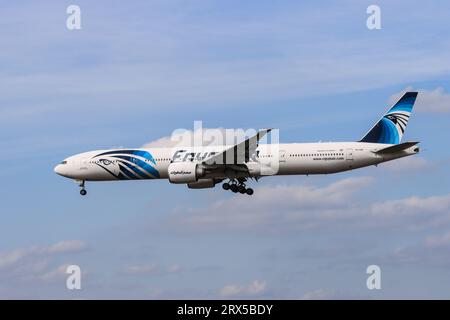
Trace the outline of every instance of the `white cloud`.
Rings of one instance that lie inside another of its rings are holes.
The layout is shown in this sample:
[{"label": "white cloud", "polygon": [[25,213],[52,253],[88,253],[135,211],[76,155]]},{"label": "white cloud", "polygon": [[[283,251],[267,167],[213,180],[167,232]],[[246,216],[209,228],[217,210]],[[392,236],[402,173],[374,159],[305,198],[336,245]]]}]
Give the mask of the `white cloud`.
[{"label": "white cloud", "polygon": [[264,293],[266,290],[266,283],[265,281],[261,281],[255,280],[247,287],[247,292],[251,295],[256,295]]},{"label": "white cloud", "polygon": [[391,104],[395,103],[402,95],[406,91],[411,91],[415,90],[419,92],[416,103],[414,107],[415,111],[423,112],[436,113],[446,113],[450,112],[450,94],[445,92],[442,86],[432,90],[422,89],[413,89],[412,87],[408,87],[402,91],[391,96],[390,100]]},{"label": "white cloud", "polygon": [[41,258],[46,258],[50,256],[58,255],[68,253],[73,253],[80,252],[86,249],[88,245],[84,242],[79,240],[66,240],[68,241],[63,241],[47,246],[34,246],[27,248],[22,248],[11,251],[10,252],[0,253],[0,269],[7,267],[14,266],[22,261],[32,257]]},{"label": "white cloud", "polygon": [[61,280],[67,277],[67,273],[66,272],[69,265],[69,264],[66,263],[48,271],[37,276],[41,279],[46,282],[52,282]]},{"label": "white cloud", "polygon": [[446,247],[450,249],[450,231],[446,233],[441,235],[436,235],[428,236],[425,240],[425,245],[430,248],[442,247]]},{"label": "white cloud", "polygon": [[67,241],[62,241],[54,244],[46,248],[42,248],[44,249],[42,250],[52,254],[59,254],[68,253],[79,252],[84,250],[87,249],[87,245],[84,241],[76,240],[71,240]]},{"label": "white cloud", "polygon": [[[144,144],[143,147],[162,147],[201,146],[230,145],[235,144],[244,140],[244,138],[255,135],[259,129],[241,129],[211,128],[195,127],[199,124],[194,121],[194,126],[195,130],[179,129],[174,130],[171,136],[166,136]],[[259,141],[265,142],[266,136]]]},{"label": "white cloud", "polygon": [[404,230],[422,229],[428,226],[440,226],[450,224],[450,194],[425,197],[412,196],[396,200],[391,200],[368,203],[360,203],[358,194],[369,186],[373,179],[368,177],[347,178],[322,187],[316,187],[305,185],[282,185],[266,186],[259,188],[251,198],[238,198],[234,197],[223,200],[219,200],[205,207],[175,210],[169,220],[170,226],[174,226],[184,231],[197,231],[214,232],[220,230],[235,230],[271,233],[298,232],[298,230],[314,230],[332,226],[350,230],[356,228],[394,228],[401,225]]},{"label": "white cloud", "polygon": [[[261,102],[295,98],[325,93],[348,92],[377,88],[448,74],[450,67],[447,57],[448,43],[444,38],[430,46],[417,47],[417,34],[406,33],[399,29],[390,36],[375,39],[350,32],[329,33],[335,27],[351,30],[358,22],[358,6],[348,5],[344,11],[333,5],[320,9],[320,20],[315,7],[299,9],[296,4],[277,9],[277,14],[255,14],[253,19],[240,19],[230,12],[220,14],[224,19],[210,19],[188,14],[205,8],[186,9],[194,5],[183,4],[187,14],[181,14],[178,7],[174,4],[173,10],[154,8],[133,13],[131,24],[129,16],[119,19],[119,13],[92,19],[90,32],[83,35],[82,42],[67,36],[67,31],[57,27],[61,22],[55,19],[54,8],[50,6],[44,10],[38,7],[39,12],[47,14],[38,21],[29,13],[37,10],[32,6],[9,17],[9,24],[18,29],[14,35],[5,31],[1,33],[6,48],[0,55],[9,68],[0,79],[1,97],[8,102],[0,105],[0,122],[23,121],[20,115],[29,113],[26,109],[33,109],[33,118],[51,114],[65,106],[64,114],[81,114],[80,108],[91,112],[139,112],[161,108],[174,111],[187,105],[191,108],[212,108],[219,100],[222,105],[234,102],[248,103],[255,108]],[[31,31],[36,23],[46,21],[39,24],[41,30],[39,40]],[[27,104],[19,99],[27,91],[26,101],[45,101],[39,105]],[[137,20],[147,27],[135,30]],[[33,44],[34,56],[29,58],[30,44]],[[102,11],[90,10],[93,18]],[[76,107],[72,113],[70,99]],[[78,50],[66,50],[74,45]],[[147,18],[152,11],[152,19]]]},{"label": "white cloud", "polygon": [[304,294],[301,299],[304,300],[325,300],[334,299],[336,298],[336,294],[333,290],[317,289],[316,290],[310,291]]},{"label": "white cloud", "polygon": [[23,249],[19,249],[11,252],[4,253],[0,253],[0,269],[4,267],[7,267],[16,263],[26,255],[26,251],[22,250]]},{"label": "white cloud", "polygon": [[220,295],[224,297],[228,297],[233,296],[240,294],[243,290],[243,287],[239,285],[231,284],[227,285],[225,285],[220,291]]},{"label": "white cloud", "polygon": [[156,264],[140,264],[138,265],[130,265],[125,267],[124,269],[124,273],[130,275],[139,275],[143,274],[148,275],[153,274],[162,275],[173,274],[178,273],[182,271],[182,267],[181,266],[177,264],[173,264],[168,266],[163,266]]},{"label": "white cloud", "polygon": [[248,285],[230,284],[226,285],[219,290],[219,295],[223,297],[228,298],[239,296],[257,296],[261,295],[265,293],[267,288],[267,282],[259,280],[255,280]]},{"label": "white cloud", "polygon": [[390,217],[399,217],[406,216],[413,217],[419,215],[431,216],[436,213],[443,213],[448,217],[449,213],[446,211],[450,209],[450,194],[441,196],[419,197],[415,196],[398,200],[391,200],[372,204],[370,212],[375,217],[383,218]]},{"label": "white cloud", "polygon": [[197,128],[194,130],[182,129],[178,129],[174,130],[171,136],[166,136],[150,142],[146,143],[142,147],[146,148],[153,147],[167,147],[201,145],[205,146],[214,145],[224,145],[224,139],[210,139],[218,135],[225,137],[225,128]]},{"label": "white cloud", "polygon": [[419,111],[428,112],[445,113],[450,112],[450,94],[446,93],[442,87],[440,87],[430,91],[426,90],[420,90],[418,98],[418,103],[417,107]]},{"label": "white cloud", "polygon": [[[85,242],[77,240],[67,240],[46,246],[33,246],[26,248],[20,248],[6,252],[0,253],[0,298],[8,298],[17,296],[21,296],[44,284],[48,285],[57,281],[61,283],[61,288],[64,288],[65,269],[69,263],[60,264],[59,260],[67,254],[83,252],[88,247]],[[34,297],[39,296],[35,293]]]},{"label": "white cloud", "polygon": [[234,198],[218,201],[205,208],[187,209],[183,208],[182,212],[175,212],[173,223],[196,229],[224,228],[243,229],[258,227],[265,229],[272,229],[278,226],[300,226],[304,228],[312,227],[323,218],[330,220],[335,219],[339,213],[348,207],[349,201],[354,193],[371,183],[373,180],[370,176],[344,179],[321,188],[308,185],[286,185],[264,186],[258,189],[251,198]]},{"label": "white cloud", "polygon": [[433,231],[433,234],[427,236],[419,242],[397,248],[393,253],[383,257],[383,264],[389,264],[387,263],[405,265],[409,266],[414,265],[441,267],[448,269],[450,265],[450,232],[447,231],[439,234],[438,231]]},{"label": "white cloud", "polygon": [[154,273],[158,271],[158,267],[156,265],[152,264],[148,264],[146,265],[137,265],[127,266],[125,269],[125,273],[130,274],[134,274],[132,275],[138,274],[136,275],[143,274],[149,274]]},{"label": "white cloud", "polygon": [[303,300],[347,300],[364,299],[368,299],[371,297],[367,296],[364,296],[360,294],[356,293],[350,293],[333,290],[327,289],[317,289],[305,293],[301,298]]},{"label": "white cloud", "polygon": [[382,164],[379,166],[389,171],[400,173],[409,172],[407,173],[415,172],[421,170],[433,168],[433,164],[424,158],[417,156],[412,157],[407,157],[398,159],[395,161],[390,161]]},{"label": "white cloud", "polygon": [[177,145],[177,141],[173,141],[171,136],[167,136],[149,142],[144,144],[142,147],[143,148],[149,148],[168,147],[172,147]]},{"label": "white cloud", "polygon": [[177,273],[183,270],[181,266],[177,264],[172,264],[174,265],[170,265],[167,269],[168,272],[171,273]]}]

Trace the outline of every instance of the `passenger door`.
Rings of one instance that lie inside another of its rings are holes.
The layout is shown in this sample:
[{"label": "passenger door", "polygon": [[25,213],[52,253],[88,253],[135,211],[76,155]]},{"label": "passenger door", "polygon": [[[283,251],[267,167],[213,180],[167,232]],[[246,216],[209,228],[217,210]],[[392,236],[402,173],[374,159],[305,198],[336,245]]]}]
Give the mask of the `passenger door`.
[{"label": "passenger door", "polygon": [[279,162],[280,164],[284,163],[282,164],[286,163],[286,150],[280,150],[279,153]]},{"label": "passenger door", "polygon": [[352,169],[353,168],[354,154],[354,150],[352,149],[347,149],[346,152],[346,164],[348,169]]},{"label": "passenger door", "polygon": [[347,161],[352,161],[354,160],[353,149],[347,149],[346,156]]}]

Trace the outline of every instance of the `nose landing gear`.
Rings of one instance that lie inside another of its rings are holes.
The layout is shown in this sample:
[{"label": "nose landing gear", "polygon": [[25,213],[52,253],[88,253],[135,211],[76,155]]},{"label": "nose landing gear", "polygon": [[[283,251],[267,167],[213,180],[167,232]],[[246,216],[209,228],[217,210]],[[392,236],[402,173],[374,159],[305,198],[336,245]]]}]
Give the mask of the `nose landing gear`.
[{"label": "nose landing gear", "polygon": [[80,191],[80,195],[84,196],[88,193],[87,192],[85,188],[85,181],[83,180],[81,181],[79,181],[79,187],[81,188]]},{"label": "nose landing gear", "polygon": [[238,193],[250,195],[253,195],[254,191],[252,188],[246,188],[246,186],[244,182],[246,180],[242,180],[236,181],[233,179],[234,180],[230,180],[230,182],[225,182],[222,186],[223,189],[232,191],[234,193]]}]

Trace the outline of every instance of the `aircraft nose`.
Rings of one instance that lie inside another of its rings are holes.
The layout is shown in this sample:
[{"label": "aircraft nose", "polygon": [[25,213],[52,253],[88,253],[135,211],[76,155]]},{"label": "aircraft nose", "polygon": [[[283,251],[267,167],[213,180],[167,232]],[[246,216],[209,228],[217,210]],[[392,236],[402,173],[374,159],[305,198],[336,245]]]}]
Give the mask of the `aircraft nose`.
[{"label": "aircraft nose", "polygon": [[56,165],[54,168],[54,172],[59,175],[62,175],[62,165],[60,164]]}]

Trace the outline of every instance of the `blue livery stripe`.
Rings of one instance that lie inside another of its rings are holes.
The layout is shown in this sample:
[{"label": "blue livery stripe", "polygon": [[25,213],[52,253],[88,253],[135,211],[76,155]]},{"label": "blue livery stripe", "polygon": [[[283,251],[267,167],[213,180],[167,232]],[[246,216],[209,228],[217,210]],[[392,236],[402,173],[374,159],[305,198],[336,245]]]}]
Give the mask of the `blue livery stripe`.
[{"label": "blue livery stripe", "polygon": [[130,162],[134,164],[140,168],[147,172],[151,175],[155,177],[159,178],[159,172],[154,168],[147,163],[137,158],[126,156],[114,156],[114,158],[119,158]]},{"label": "blue livery stripe", "polygon": [[144,150],[115,150],[113,151],[108,151],[100,154],[95,157],[97,157],[105,155],[112,155],[127,154],[139,156],[148,160],[155,164],[157,163],[150,153]]}]

